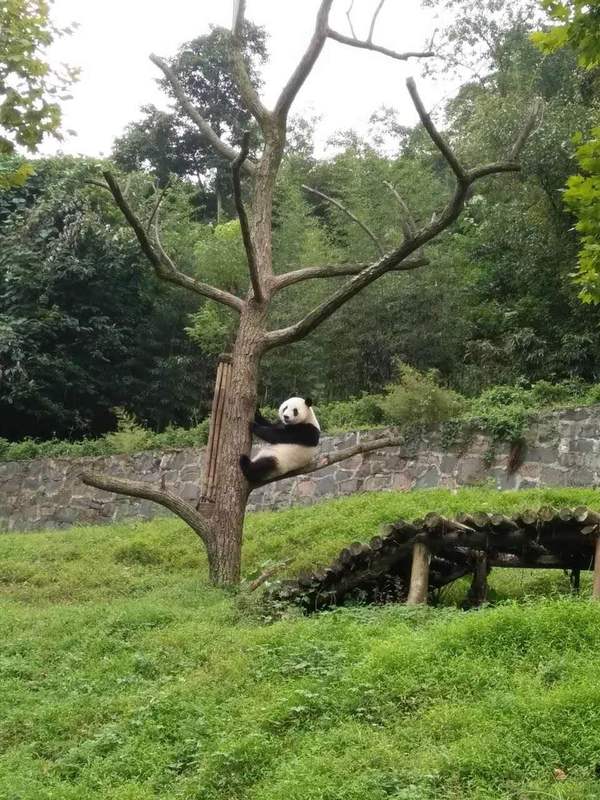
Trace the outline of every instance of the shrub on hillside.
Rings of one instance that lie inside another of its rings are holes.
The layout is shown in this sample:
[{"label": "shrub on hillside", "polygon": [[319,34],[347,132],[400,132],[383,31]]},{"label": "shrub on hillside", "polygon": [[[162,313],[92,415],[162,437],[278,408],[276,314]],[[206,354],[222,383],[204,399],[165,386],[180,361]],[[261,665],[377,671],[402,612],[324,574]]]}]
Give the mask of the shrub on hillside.
[{"label": "shrub on hillside", "polygon": [[388,386],[384,395],[380,402],[385,421],[399,426],[419,424],[429,426],[458,416],[465,407],[465,399],[455,391],[440,386],[434,370],[423,373],[401,363],[398,367],[399,377],[397,382]]},{"label": "shrub on hillside", "polygon": [[317,409],[317,415],[322,428],[327,431],[344,430],[377,426],[384,422],[384,412],[381,404],[384,396],[364,394],[362,397],[320,405]]}]

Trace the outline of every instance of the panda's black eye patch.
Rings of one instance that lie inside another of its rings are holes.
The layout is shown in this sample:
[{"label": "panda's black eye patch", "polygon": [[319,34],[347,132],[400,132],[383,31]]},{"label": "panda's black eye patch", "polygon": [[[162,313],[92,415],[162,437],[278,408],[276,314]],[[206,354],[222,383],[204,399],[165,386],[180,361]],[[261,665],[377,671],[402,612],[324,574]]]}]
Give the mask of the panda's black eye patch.
[{"label": "panda's black eye patch", "polygon": [[293,413],[295,417],[298,415],[298,409],[296,408],[294,408]]}]

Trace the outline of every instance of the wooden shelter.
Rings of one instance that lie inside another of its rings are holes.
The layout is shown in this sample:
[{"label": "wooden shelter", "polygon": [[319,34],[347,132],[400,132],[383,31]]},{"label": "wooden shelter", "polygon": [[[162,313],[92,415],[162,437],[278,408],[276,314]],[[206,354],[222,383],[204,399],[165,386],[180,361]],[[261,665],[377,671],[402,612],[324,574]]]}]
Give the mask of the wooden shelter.
[{"label": "wooden shelter", "polygon": [[433,512],[413,523],[400,520],[385,527],[382,535],[374,537],[368,544],[357,542],[344,549],[329,566],[280,585],[274,593],[278,599],[297,602],[310,612],[337,605],[352,599],[376,602],[387,600],[405,601],[410,604],[425,603],[439,589],[466,575],[473,575],[467,605],[479,605],[487,599],[487,574],[494,567],[561,569],[569,572],[574,589],[578,589],[580,570],[594,570],[593,597],[600,598],[600,514],[584,507],[558,509],[544,507],[536,511],[525,511],[513,516],[485,513],[459,514],[451,520]]}]

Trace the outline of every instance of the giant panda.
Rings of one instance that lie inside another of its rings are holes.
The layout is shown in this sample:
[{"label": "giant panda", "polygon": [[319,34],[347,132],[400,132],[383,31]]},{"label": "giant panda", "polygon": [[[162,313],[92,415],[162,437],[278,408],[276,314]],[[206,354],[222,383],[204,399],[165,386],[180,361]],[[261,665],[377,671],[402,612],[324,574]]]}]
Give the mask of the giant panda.
[{"label": "giant panda", "polygon": [[254,435],[268,443],[267,447],[262,448],[253,459],[244,454],[240,458],[240,466],[247,480],[251,483],[259,483],[302,468],[310,462],[317,452],[320,435],[320,427],[312,407],[312,402],[310,398],[291,397],[280,405],[278,413],[279,419],[278,423],[270,423],[258,410],[251,428]]}]

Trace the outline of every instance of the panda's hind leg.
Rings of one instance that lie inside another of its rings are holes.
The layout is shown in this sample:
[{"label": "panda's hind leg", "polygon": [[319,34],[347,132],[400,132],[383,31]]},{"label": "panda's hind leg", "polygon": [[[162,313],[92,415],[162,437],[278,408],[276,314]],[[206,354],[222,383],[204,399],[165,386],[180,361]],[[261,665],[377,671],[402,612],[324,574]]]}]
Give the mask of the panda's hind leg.
[{"label": "panda's hind leg", "polygon": [[245,477],[251,483],[258,483],[263,481],[274,474],[277,468],[277,458],[270,456],[262,456],[252,461],[247,455],[240,456],[240,466]]}]

